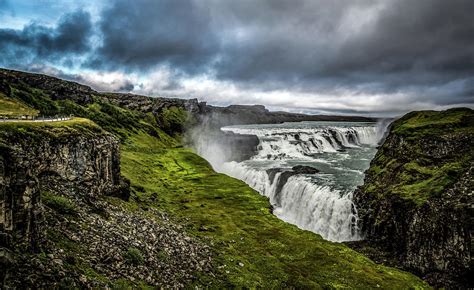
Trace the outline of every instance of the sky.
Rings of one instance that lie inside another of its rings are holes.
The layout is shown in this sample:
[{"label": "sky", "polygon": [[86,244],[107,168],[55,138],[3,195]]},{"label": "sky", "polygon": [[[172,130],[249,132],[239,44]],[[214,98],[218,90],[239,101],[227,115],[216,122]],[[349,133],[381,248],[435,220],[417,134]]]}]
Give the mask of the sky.
[{"label": "sky", "polygon": [[432,109],[437,110],[461,106],[474,107],[474,1],[468,0],[192,0],[55,0],[0,0],[0,67],[43,73],[86,84],[99,91],[122,92],[164,97],[195,98],[213,105],[248,104],[262,104],[273,110],[309,113],[393,116],[412,110]]}]

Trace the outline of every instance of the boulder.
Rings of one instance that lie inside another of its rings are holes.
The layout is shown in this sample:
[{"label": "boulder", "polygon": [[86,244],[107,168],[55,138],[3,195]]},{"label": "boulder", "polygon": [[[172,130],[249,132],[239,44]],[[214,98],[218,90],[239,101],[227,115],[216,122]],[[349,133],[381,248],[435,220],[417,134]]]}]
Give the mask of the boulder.
[{"label": "boulder", "polygon": [[321,171],[313,167],[309,166],[302,165],[298,165],[293,167],[292,168],[292,169],[295,173],[300,174],[315,174],[320,172]]}]

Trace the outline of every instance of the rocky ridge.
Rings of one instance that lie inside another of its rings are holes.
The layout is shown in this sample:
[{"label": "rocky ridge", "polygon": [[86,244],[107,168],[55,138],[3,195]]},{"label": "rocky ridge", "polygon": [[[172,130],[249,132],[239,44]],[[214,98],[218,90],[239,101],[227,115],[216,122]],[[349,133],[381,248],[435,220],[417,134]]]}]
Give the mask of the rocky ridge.
[{"label": "rocky ridge", "polygon": [[374,121],[374,119],[364,117],[352,116],[311,115],[283,112],[274,112],[270,111],[261,105],[232,105],[225,107],[212,106],[194,99],[165,98],[159,97],[150,97],[126,93],[106,93],[98,92],[87,86],[73,82],[63,80],[53,77],[41,74],[35,74],[4,69],[0,69],[0,91],[5,91],[6,95],[10,95],[10,88],[8,84],[19,84],[23,83],[41,90],[49,95],[54,100],[70,100],[82,105],[92,103],[95,98],[102,98],[116,105],[129,109],[146,113],[158,114],[164,110],[173,107],[181,108],[190,113],[194,118],[207,127],[217,129],[223,126],[243,124],[276,123],[302,121]]}]

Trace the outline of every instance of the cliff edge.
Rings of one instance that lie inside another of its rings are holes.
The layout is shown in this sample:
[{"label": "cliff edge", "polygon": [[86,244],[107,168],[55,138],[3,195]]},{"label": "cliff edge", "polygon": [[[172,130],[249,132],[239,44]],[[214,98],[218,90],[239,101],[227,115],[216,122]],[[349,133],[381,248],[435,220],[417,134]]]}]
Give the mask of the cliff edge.
[{"label": "cliff edge", "polygon": [[394,259],[394,263],[422,276],[435,286],[460,287],[472,287],[472,264],[473,195],[474,141],[474,110],[460,108],[440,112],[430,111],[412,112],[397,120],[391,125],[389,132],[366,173],[364,184],[354,192],[354,201],[357,207],[362,231],[366,235],[367,243],[380,249]]}]

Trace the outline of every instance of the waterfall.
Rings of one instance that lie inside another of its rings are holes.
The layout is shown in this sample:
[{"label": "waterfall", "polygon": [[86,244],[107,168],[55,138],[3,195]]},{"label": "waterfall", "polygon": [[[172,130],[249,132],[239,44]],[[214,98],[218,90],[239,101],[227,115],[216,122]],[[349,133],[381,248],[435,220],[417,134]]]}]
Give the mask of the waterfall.
[{"label": "waterfall", "polygon": [[283,220],[296,225],[303,229],[312,231],[318,233],[324,238],[328,240],[337,242],[342,241],[358,240],[360,238],[357,226],[357,213],[352,202],[352,193],[344,194],[327,186],[322,186],[316,185],[308,181],[305,177],[299,176],[292,176],[285,184],[280,194],[280,205],[274,212],[277,216]]},{"label": "waterfall", "polygon": [[281,219],[287,222],[294,224],[303,229],[312,231],[318,233],[324,238],[328,240],[337,242],[358,240],[360,238],[357,226],[357,214],[354,206],[352,202],[352,193],[343,193],[337,190],[334,190],[327,186],[319,186],[314,184],[306,177],[297,175],[289,177],[281,188],[278,187],[283,172],[276,173],[272,181],[265,170],[256,170],[236,162],[227,162],[219,169],[223,172],[246,183],[251,187],[263,195],[268,197],[274,209],[274,214]]},{"label": "waterfall", "polygon": [[[225,127],[221,130],[239,134],[256,135],[259,140],[257,154],[250,159],[242,162],[211,163],[216,170],[243,181],[260,193],[268,198],[273,207],[273,213],[282,220],[294,224],[303,229],[318,233],[325,239],[336,242],[357,240],[361,238],[357,226],[357,211],[352,201],[352,193],[356,186],[362,183],[364,171],[368,166],[376,151],[375,147],[382,136],[378,125],[367,123],[346,123],[302,122],[271,125],[248,125]],[[294,172],[291,167],[300,164],[311,165],[322,171],[313,175]]]},{"label": "waterfall", "polygon": [[330,127],[303,129],[270,128],[270,129],[265,128],[261,129],[225,127],[221,130],[230,131],[239,134],[245,134],[256,135],[260,140],[260,144],[258,154],[254,159],[307,159],[319,153],[328,152],[335,152],[349,148],[358,147],[362,145],[372,145],[377,143],[378,139],[377,127],[373,126],[362,126],[360,127]]}]

